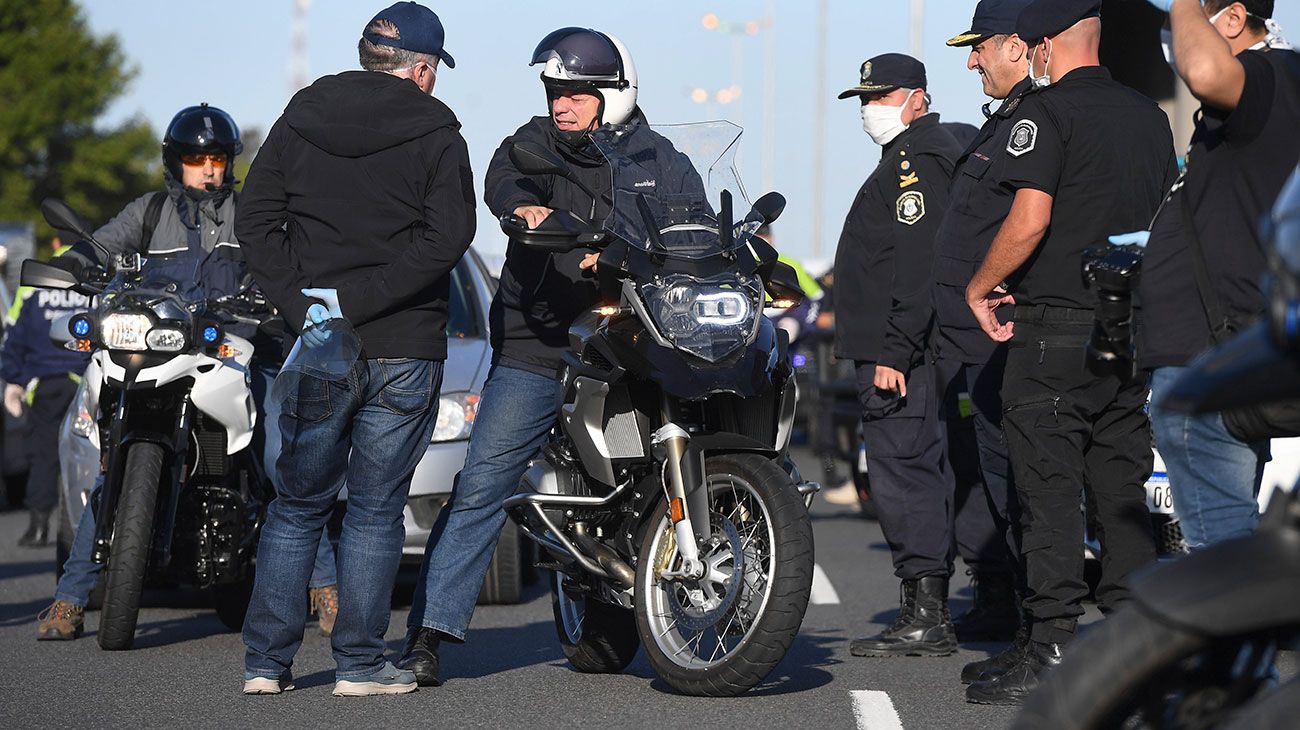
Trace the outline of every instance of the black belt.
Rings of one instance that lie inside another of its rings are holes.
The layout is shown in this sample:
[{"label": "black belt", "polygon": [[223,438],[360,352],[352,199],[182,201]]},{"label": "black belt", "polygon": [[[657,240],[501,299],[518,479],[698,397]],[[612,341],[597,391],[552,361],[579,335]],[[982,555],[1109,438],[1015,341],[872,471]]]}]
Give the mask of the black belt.
[{"label": "black belt", "polygon": [[1042,305],[1014,305],[1012,321],[1018,323],[1068,323],[1091,324],[1094,320],[1095,315],[1093,309],[1080,309]]}]

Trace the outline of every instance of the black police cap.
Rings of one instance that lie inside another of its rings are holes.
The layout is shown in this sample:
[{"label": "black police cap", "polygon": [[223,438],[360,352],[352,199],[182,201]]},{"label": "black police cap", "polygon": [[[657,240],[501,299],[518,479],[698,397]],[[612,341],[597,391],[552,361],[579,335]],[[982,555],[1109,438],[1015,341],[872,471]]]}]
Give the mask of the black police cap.
[{"label": "black police cap", "polygon": [[855,96],[877,95],[887,93],[897,88],[923,89],[927,87],[925,68],[921,61],[905,54],[887,53],[870,58],[860,66],[860,84],[839,94],[838,98],[843,99]]},{"label": "black police cap", "polygon": [[1021,12],[1016,25],[1016,32],[1022,40],[1032,45],[1036,44],[1045,38],[1052,37],[1068,29],[1083,19],[1100,16],[1101,0],[1036,0]]},{"label": "black police cap", "polygon": [[955,47],[975,45],[987,38],[997,35],[1010,35],[1016,33],[1016,24],[1020,13],[1034,0],[981,0],[976,7],[970,30],[949,39],[945,44]]}]

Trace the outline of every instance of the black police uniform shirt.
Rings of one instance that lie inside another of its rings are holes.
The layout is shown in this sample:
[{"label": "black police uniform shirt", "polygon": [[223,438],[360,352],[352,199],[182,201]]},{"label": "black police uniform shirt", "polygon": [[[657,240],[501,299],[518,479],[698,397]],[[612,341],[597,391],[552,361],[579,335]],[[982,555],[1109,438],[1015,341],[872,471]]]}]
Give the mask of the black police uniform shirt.
[{"label": "black police uniform shirt", "polygon": [[1007,281],[1017,304],[1079,309],[1094,309],[1097,295],[1081,276],[1084,250],[1107,245],[1108,235],[1146,228],[1175,177],[1176,163],[1168,118],[1151,99],[1113,80],[1105,67],[1093,66],[1075,69],[1050,86],[1024,95],[1017,121],[1008,128],[1005,144],[1007,156],[999,177],[1001,183],[1015,190],[1030,188],[1053,196],[1050,226],[1035,252]]},{"label": "black police uniform shirt", "polygon": [[837,246],[835,265],[836,312],[835,353],[838,357],[882,364],[905,373],[921,359],[932,315],[930,280],[935,232],[948,206],[948,187],[961,146],[940,124],[938,114],[929,114],[914,121],[904,132],[883,148],[881,161],[855,196]]},{"label": "black police uniform shirt", "polygon": [[949,195],[949,207],[936,234],[933,266],[935,322],[932,349],[939,358],[975,364],[987,362],[997,344],[981,328],[965,301],[965,291],[1009,212],[1014,198],[1014,191],[998,182],[998,175],[1006,161],[1008,131],[1017,119],[1022,97],[1032,86],[1027,77],[1014,87],[996,111],[990,116],[958,160]]},{"label": "black police uniform shirt", "polygon": [[1145,255],[1140,285],[1142,325],[1138,332],[1138,357],[1142,368],[1181,366],[1213,344],[1210,325],[1197,286],[1192,260],[1191,238],[1185,229],[1183,206],[1190,206],[1211,279],[1224,315],[1240,326],[1262,312],[1266,304],[1260,289],[1260,278],[1267,268],[1259,227],[1300,156],[1300,54],[1279,50],[1246,51],[1237,56],[1245,70],[1245,83],[1236,110],[1226,111],[1204,107],[1198,116],[1183,176],[1153,225]]}]

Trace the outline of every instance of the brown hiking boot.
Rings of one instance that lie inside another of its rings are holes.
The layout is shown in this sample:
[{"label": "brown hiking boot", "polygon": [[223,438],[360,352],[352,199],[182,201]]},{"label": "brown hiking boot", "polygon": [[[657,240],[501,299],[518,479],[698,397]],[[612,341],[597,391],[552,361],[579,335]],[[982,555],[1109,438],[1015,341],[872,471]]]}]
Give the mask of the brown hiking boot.
[{"label": "brown hiking boot", "polygon": [[317,616],[321,633],[326,636],[330,636],[333,630],[338,611],[338,594],[337,585],[332,585],[319,588],[309,589],[311,611]]},{"label": "brown hiking boot", "polygon": [[84,608],[65,601],[57,600],[39,614],[38,641],[68,641],[76,639],[82,634],[84,622]]}]

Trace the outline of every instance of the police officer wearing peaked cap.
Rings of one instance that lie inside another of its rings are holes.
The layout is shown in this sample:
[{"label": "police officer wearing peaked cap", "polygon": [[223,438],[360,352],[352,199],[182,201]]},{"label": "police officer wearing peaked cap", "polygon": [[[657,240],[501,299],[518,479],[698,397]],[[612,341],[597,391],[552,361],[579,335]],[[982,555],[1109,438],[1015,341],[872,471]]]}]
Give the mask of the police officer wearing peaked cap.
[{"label": "police officer wearing peaked cap", "polygon": [[[1003,383],[1004,427],[1021,510],[1022,548],[1029,583],[1024,607],[1032,620],[1029,641],[1012,649],[1005,672],[967,687],[969,702],[1017,705],[1037,684],[1042,671],[1058,663],[1065,645],[1072,639],[1087,587],[1083,579],[1084,520],[1079,508],[1086,489],[1103,544],[1101,581],[1095,596],[1106,613],[1128,596],[1121,583],[1131,572],[1156,557],[1143,490],[1152,468],[1150,425],[1144,410],[1148,390],[1145,376],[1095,375],[1087,369],[1084,352],[1098,295],[1080,274],[1086,248],[1103,245],[1110,232],[1139,229],[1149,223],[1176,173],[1169,122],[1153,101],[1114,81],[1098,61],[1101,26],[1098,0],[1036,0],[1018,17],[1017,34],[1030,45],[1028,71],[1036,90],[1024,96],[1016,120],[1005,133],[1006,163],[994,173],[998,183],[1016,191],[1012,207],[967,290],[967,302],[982,327],[996,341],[1010,341]],[[999,323],[992,310],[1014,302],[1012,323]],[[995,291],[1005,280],[1010,294]]]},{"label": "police officer wearing peaked cap", "polygon": [[896,574],[902,582],[902,605],[897,621],[878,635],[852,642],[851,651],[860,656],[947,655],[957,648],[947,606],[947,591],[951,568],[951,493],[941,472],[941,441],[931,373],[924,354],[932,316],[929,281],[934,234],[948,204],[947,190],[960,146],[929,109],[925,68],[918,60],[902,54],[883,54],[862,63],[859,84],[838,96],[860,98],[864,130],[883,148],[880,162],[854,198],[836,252],[837,316],[835,355],[855,361],[860,398],[864,411],[864,437],[880,523],[891,549]]},{"label": "police officer wearing peaked cap", "polygon": [[[974,603],[969,611],[953,621],[958,641],[1011,641],[1020,624],[1017,590],[1024,584],[1019,562],[1017,508],[1002,429],[1001,385],[1007,347],[988,338],[964,302],[966,288],[1010,209],[1015,192],[999,183],[996,176],[1006,161],[1005,138],[1030,87],[1025,65],[1029,47],[1015,35],[1017,16],[1033,0],[981,0],[975,10],[969,30],[948,40],[949,46],[967,49],[966,67],[978,73],[985,95],[1002,102],[995,113],[985,106],[987,119],[958,160],[950,195],[950,206],[936,234],[934,268],[935,331],[931,341],[941,418],[945,424],[947,464],[955,495],[954,543],[973,575]],[[996,666],[986,659],[963,669],[963,679],[970,682]]]}]

